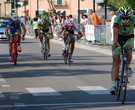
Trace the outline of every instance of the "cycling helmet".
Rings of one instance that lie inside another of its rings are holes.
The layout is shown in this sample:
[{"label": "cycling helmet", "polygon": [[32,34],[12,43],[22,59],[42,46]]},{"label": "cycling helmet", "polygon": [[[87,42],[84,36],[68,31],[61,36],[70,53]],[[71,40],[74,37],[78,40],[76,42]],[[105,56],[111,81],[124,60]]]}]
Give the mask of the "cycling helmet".
[{"label": "cycling helmet", "polygon": [[45,16],[41,16],[41,20],[47,20],[47,17]]},{"label": "cycling helmet", "polygon": [[18,19],[18,15],[17,14],[13,14],[12,16],[12,20],[15,21],[19,20]]},{"label": "cycling helmet", "polygon": [[120,7],[119,11],[119,15],[122,16],[131,16],[133,12],[134,11],[130,8],[132,7],[124,6],[122,7]]},{"label": "cycling helmet", "polygon": [[68,20],[67,23],[68,26],[73,26],[74,24],[75,23],[71,20]]}]

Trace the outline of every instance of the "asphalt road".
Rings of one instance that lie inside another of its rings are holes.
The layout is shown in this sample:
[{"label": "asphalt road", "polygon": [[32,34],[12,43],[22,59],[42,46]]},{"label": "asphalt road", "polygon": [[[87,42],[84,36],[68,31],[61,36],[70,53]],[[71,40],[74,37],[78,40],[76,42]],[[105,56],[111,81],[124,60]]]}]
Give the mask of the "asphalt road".
[{"label": "asphalt road", "polygon": [[[129,80],[126,102],[123,106],[120,101],[116,101],[116,96],[110,95],[109,90],[111,87],[111,76],[110,74],[112,62],[111,51],[107,48],[103,49],[103,48],[97,46],[91,47],[88,45],[83,45],[76,43],[76,47],[73,55],[74,61],[71,66],[65,65],[61,54],[62,41],[55,40],[51,40],[51,57],[47,61],[43,60],[43,56],[40,50],[39,45],[39,40],[35,39],[26,39],[22,44],[23,51],[19,54],[18,61],[18,65],[16,66],[13,65],[13,62],[8,62],[8,42],[0,42],[0,110],[91,110],[89,109],[96,110],[115,110],[113,109],[122,110],[134,110],[135,104],[135,75],[132,76]],[[135,63],[133,59],[131,66],[133,70],[133,74],[135,71],[134,67]]]}]

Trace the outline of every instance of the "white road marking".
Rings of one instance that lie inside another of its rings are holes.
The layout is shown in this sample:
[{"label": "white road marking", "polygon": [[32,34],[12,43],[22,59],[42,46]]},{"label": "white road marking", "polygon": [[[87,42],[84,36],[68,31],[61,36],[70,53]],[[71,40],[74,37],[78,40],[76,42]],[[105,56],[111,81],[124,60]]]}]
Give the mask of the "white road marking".
[{"label": "white road marking", "polygon": [[11,86],[7,84],[6,84],[2,85],[2,87],[6,87],[4,88],[9,87]]},{"label": "white road marking", "polygon": [[7,83],[5,79],[0,75],[0,83]]},{"label": "white road marking", "polygon": [[0,90],[0,98],[3,98],[4,96]]},{"label": "white road marking", "polygon": [[[54,104],[56,103],[52,104],[31,104],[17,103],[14,105],[0,105],[0,108],[5,108],[18,107],[38,107],[45,106],[43,107],[48,106],[65,106],[78,105],[103,105],[107,104],[105,105],[109,104],[107,105],[114,104],[120,104],[121,106],[121,102],[85,102],[83,103],[58,103]],[[129,102],[125,102],[125,104],[135,104],[135,101],[127,101]]]},{"label": "white road marking", "polygon": [[129,88],[134,89],[135,89],[135,86],[128,86]]},{"label": "white road marking", "polygon": [[35,87],[33,88],[25,88],[26,90],[30,92],[33,96],[54,96],[61,95],[61,94],[50,87]]},{"label": "white road marking", "polygon": [[92,95],[93,93],[93,95],[98,94],[110,94],[108,90],[105,88],[101,86],[78,86],[76,87],[86,92],[87,93]]}]

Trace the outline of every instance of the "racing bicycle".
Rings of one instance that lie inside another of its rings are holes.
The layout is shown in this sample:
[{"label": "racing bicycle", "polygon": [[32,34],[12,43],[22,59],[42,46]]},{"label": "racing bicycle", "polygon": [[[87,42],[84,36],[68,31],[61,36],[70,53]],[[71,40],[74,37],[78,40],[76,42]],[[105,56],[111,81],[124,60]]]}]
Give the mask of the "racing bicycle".
[{"label": "racing bicycle", "polygon": [[44,60],[47,60],[48,54],[48,46],[47,39],[47,35],[50,35],[52,33],[48,33],[44,31],[46,30],[42,30],[44,35],[43,38],[43,46],[41,52],[42,50]]},{"label": "racing bicycle", "polygon": [[[66,42],[66,47],[63,54],[64,62],[66,64],[67,64],[71,65],[72,61],[71,60],[71,47],[72,49],[71,41],[71,37],[72,35],[76,35],[77,34],[64,34],[69,36],[67,37]],[[79,36],[77,36],[77,37],[78,37]]]},{"label": "racing bicycle", "polygon": [[120,66],[119,64],[119,75],[116,80],[116,97],[117,101],[120,100],[121,100],[121,103],[124,104],[126,96],[127,88],[127,84],[129,83],[128,80],[128,70],[127,57],[127,53],[130,49],[131,50],[135,51],[135,48],[130,48],[124,45],[121,47],[116,47],[120,49],[121,49]]}]

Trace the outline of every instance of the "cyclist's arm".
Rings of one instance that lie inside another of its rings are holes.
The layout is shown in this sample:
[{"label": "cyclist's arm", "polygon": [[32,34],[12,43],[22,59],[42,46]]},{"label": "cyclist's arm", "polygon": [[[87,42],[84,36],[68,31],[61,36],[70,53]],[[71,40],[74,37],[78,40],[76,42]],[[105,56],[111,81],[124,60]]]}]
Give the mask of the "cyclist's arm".
[{"label": "cyclist's arm", "polygon": [[113,33],[114,37],[113,40],[114,38],[113,42],[116,43],[118,42],[118,28],[117,27],[113,27]]},{"label": "cyclist's arm", "polygon": [[62,28],[58,33],[58,36],[62,38],[61,32],[62,34],[63,30]]},{"label": "cyclist's arm", "polygon": [[8,24],[5,31],[6,36],[9,36],[8,29],[9,31],[10,27]]},{"label": "cyclist's arm", "polygon": [[52,36],[52,27],[50,22],[49,27],[50,33]]},{"label": "cyclist's arm", "polygon": [[40,36],[41,27],[40,23],[39,25],[38,23],[38,30]]},{"label": "cyclist's arm", "polygon": [[83,36],[81,32],[79,30],[78,35],[79,33],[79,38],[81,38]]},{"label": "cyclist's arm", "polygon": [[23,34],[25,37],[26,33],[26,29],[24,25],[24,24],[21,26],[23,30]]}]

